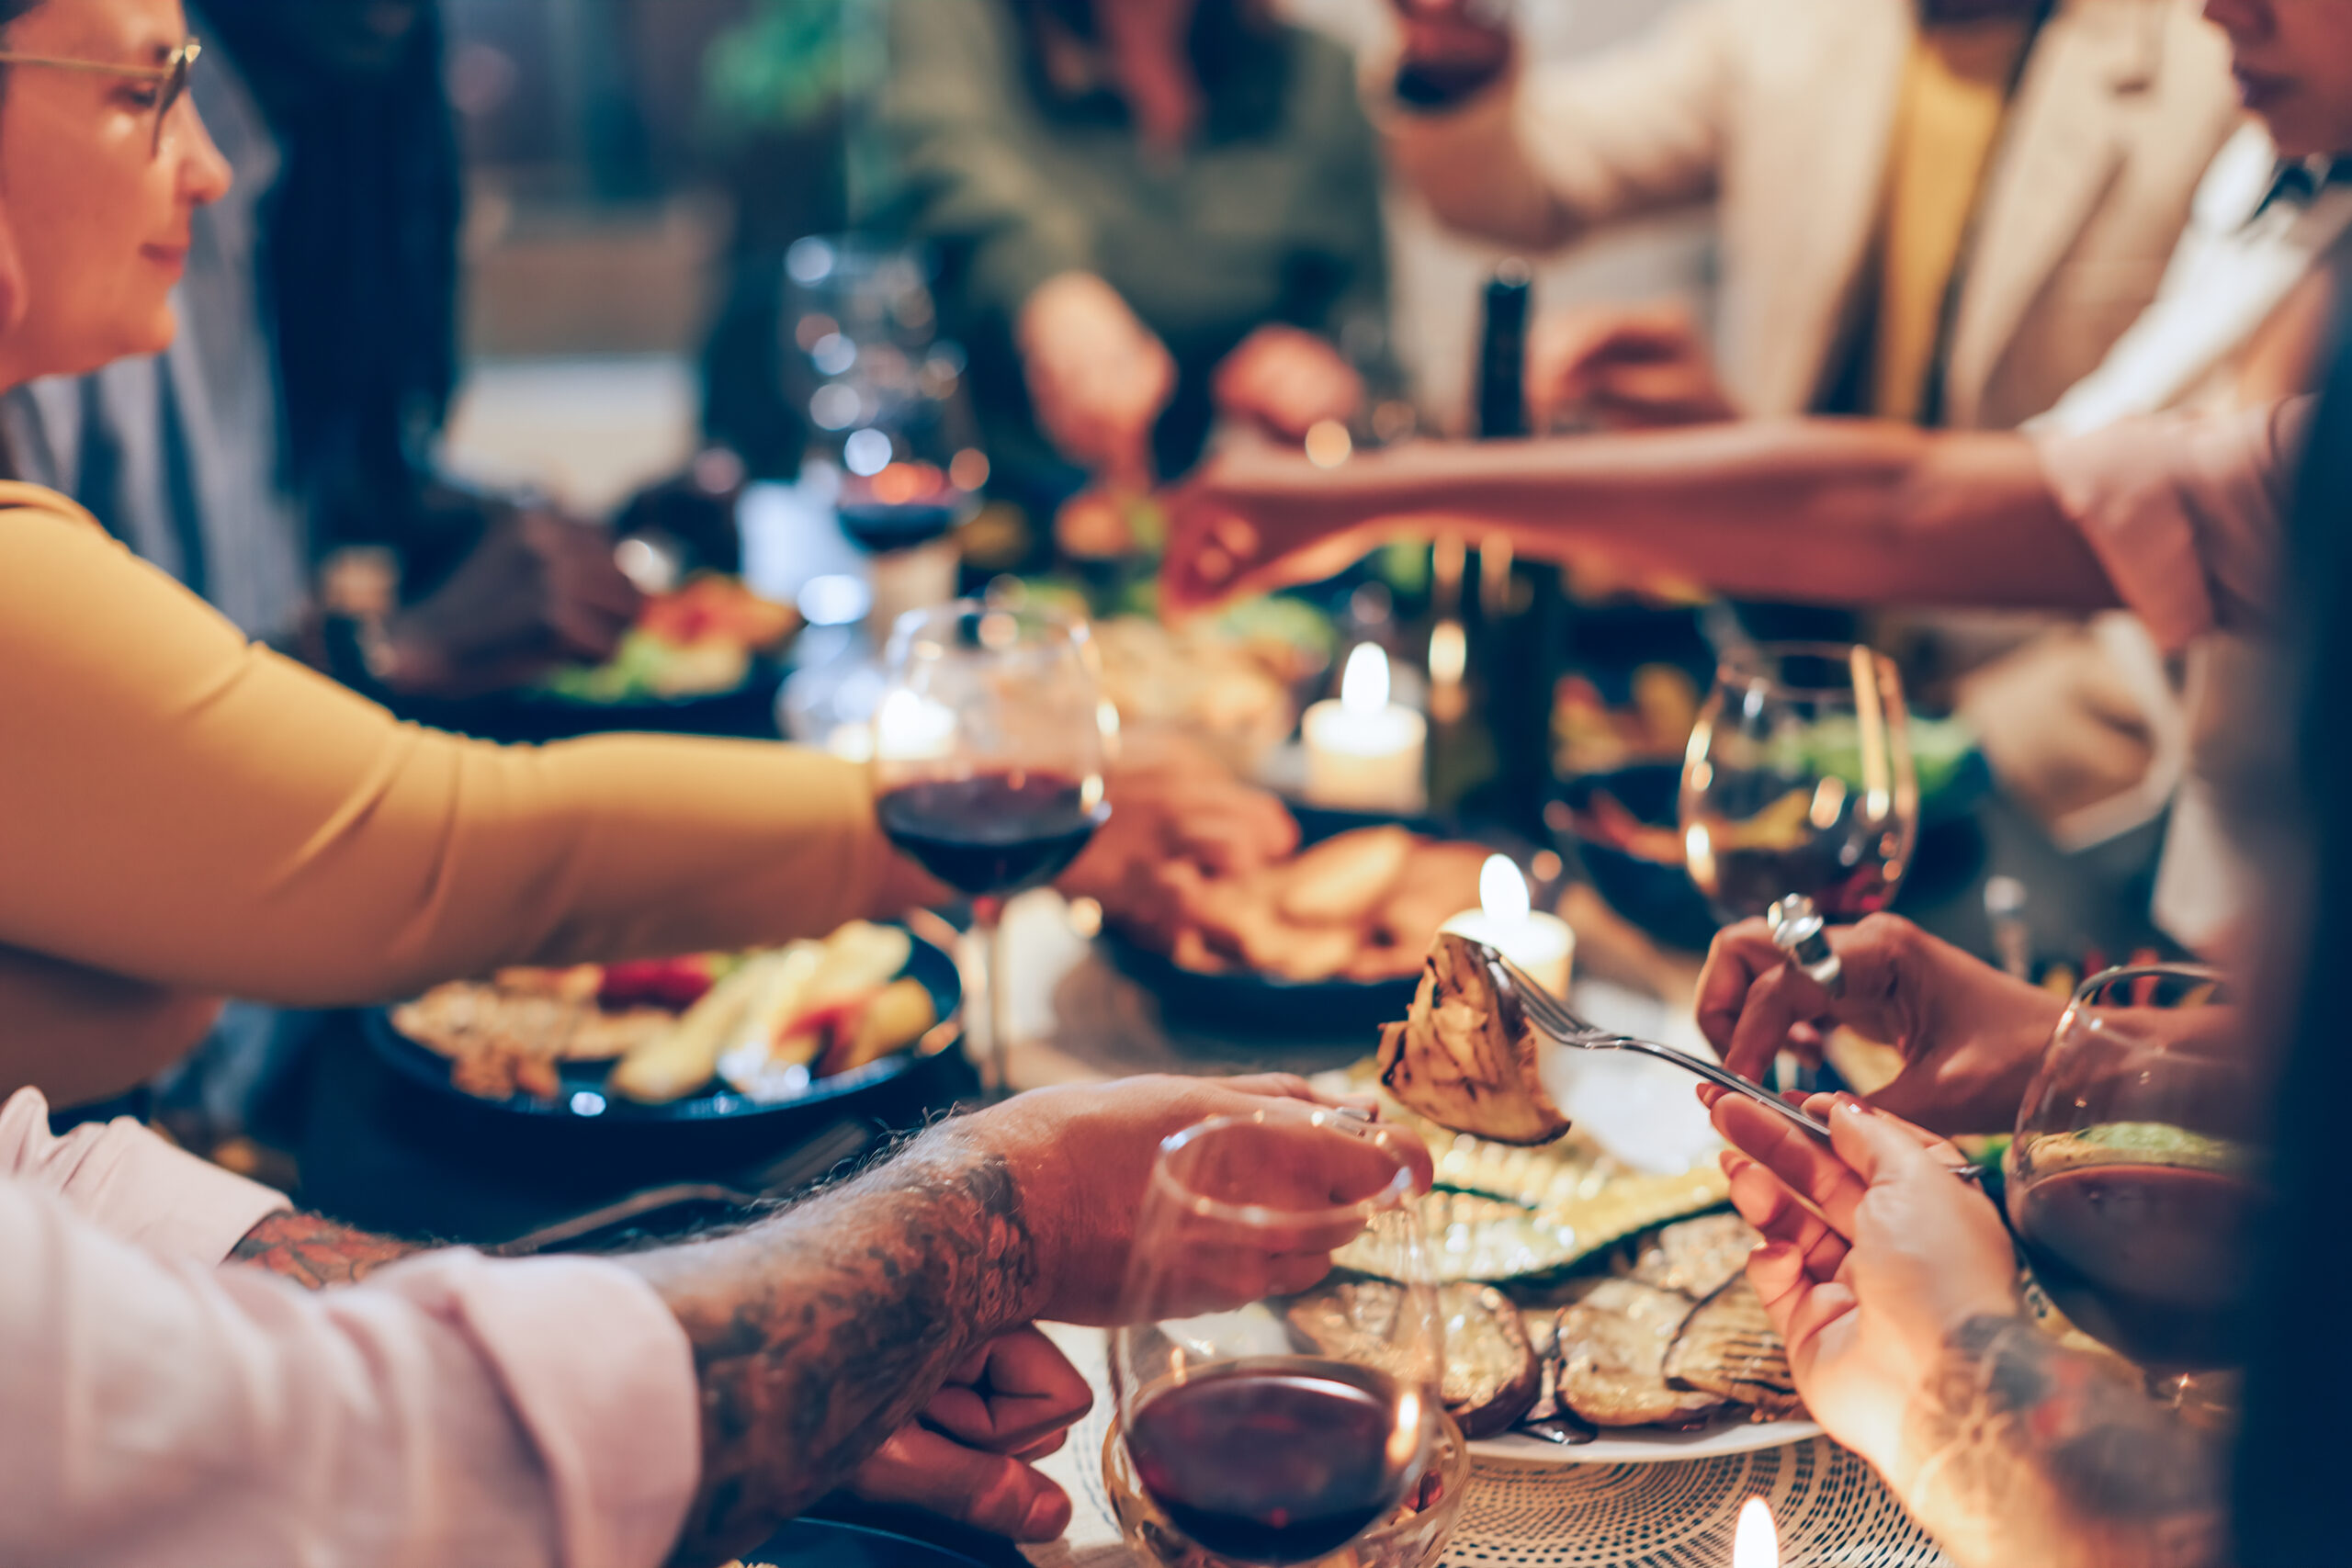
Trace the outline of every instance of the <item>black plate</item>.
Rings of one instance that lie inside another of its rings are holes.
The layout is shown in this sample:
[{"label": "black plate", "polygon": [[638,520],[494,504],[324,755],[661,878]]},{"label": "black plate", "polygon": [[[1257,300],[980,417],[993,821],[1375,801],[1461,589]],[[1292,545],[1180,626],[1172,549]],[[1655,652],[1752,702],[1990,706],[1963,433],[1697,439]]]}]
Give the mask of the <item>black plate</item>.
[{"label": "black plate", "polygon": [[[1392,981],[1293,981],[1244,971],[1210,975],[1189,970],[1106,928],[1097,940],[1118,967],[1159,998],[1164,1013],[1172,1021],[1208,1026],[1221,1033],[1288,1035],[1327,1039],[1366,1033],[1406,1014],[1419,983],[1418,974]],[[1432,839],[1461,839],[1464,835],[1436,822],[1295,807],[1303,848],[1363,827],[1395,825]]]},{"label": "black plate", "polygon": [[956,1536],[954,1544],[924,1539],[873,1524],[805,1517],[786,1526],[775,1537],[741,1558],[746,1568],[1006,1568],[1010,1564],[1025,1564],[1027,1560],[1007,1543],[956,1529],[943,1520],[924,1521],[925,1533]]},{"label": "black plate", "polygon": [[[929,1057],[953,1051],[962,1040],[959,1027],[942,1031],[929,1039],[927,1055],[904,1051],[848,1073],[813,1081],[803,1094],[783,1100],[754,1101],[726,1087],[662,1105],[644,1105],[603,1092],[611,1062],[564,1063],[560,1068],[562,1090],[553,1100],[518,1094],[498,1101],[469,1094],[450,1082],[450,1060],[401,1033],[391,1022],[389,1009],[368,1010],[363,1032],[379,1055],[405,1078],[446,1097],[535,1122],[620,1128],[722,1122],[733,1124],[849,1111],[921,1067]],[[937,1016],[944,1021],[958,1021],[961,999],[960,976],[951,955],[917,935],[903,976],[920,979],[932,993]]]}]

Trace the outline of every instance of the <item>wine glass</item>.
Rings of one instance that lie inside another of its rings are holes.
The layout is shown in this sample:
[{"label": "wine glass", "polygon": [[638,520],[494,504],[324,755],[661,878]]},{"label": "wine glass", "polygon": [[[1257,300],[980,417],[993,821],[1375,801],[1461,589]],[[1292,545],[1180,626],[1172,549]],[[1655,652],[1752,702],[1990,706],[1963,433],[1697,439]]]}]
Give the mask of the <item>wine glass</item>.
[{"label": "wine glass", "polygon": [[872,775],[880,825],[892,842],[936,877],[973,898],[976,931],[987,953],[989,1033],[985,1088],[994,1094],[1009,1093],[1010,1003],[1000,921],[1005,898],[1049,881],[1073,862],[1108,817],[1103,772],[1116,727],[1115,714],[1099,693],[1099,658],[1088,624],[1044,609],[959,601],[903,615],[896,624],[884,658],[884,685],[873,718]]},{"label": "wine glass", "polygon": [[1892,660],[1866,647],[1838,644],[1768,644],[1744,649],[1724,658],[1688,743],[1678,811],[1687,870],[1725,922],[1761,915],[1784,896],[1802,895],[1830,920],[1857,919],[1890,904],[1908,866],[1918,828],[1918,795],[1900,676]]},{"label": "wine glass", "polygon": [[2072,1323],[2144,1369],[2153,1393],[2177,1402],[2190,1375],[2231,1366],[2239,1359],[2238,1317],[2266,1192],[2257,1168],[2264,1076],[2248,1062],[2240,1010],[2219,972],[2193,964],[2153,964],[2109,970],[2085,982],[2063,1016],[2021,1109],[2007,1162],[2007,1200],[2011,1219],[2039,1284]]},{"label": "wine glass", "polygon": [[[1104,1472],[1130,1541],[1168,1565],[1297,1564],[1326,1559],[1390,1521],[1418,1491],[1448,1421],[1441,1404],[1442,1332],[1409,1170],[1382,1146],[1320,1125],[1341,1112],[1321,1111],[1309,1118],[1219,1117],[1163,1144],[1137,1221],[1118,1329],[1111,1346],[1116,1426]],[[1346,1269],[1325,1274],[1325,1254],[1343,1247]]]}]

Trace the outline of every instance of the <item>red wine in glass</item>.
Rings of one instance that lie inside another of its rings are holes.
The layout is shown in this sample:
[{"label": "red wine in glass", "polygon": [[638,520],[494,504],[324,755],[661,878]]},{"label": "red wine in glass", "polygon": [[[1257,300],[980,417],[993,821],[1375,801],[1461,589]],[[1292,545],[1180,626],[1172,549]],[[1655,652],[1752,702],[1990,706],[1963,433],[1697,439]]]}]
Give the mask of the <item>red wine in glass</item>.
[{"label": "red wine in glass", "polygon": [[1126,1418],[1125,1439],[1142,1485],[1178,1529],[1209,1552],[1249,1562],[1274,1565],[1307,1562],[1337,1551],[1399,1505],[1422,1460],[1418,1445],[1399,1455],[1400,1389],[1386,1374],[1344,1361],[1284,1356],[1233,1361],[1145,1393]]},{"label": "red wine in glass", "polygon": [[1792,893],[1807,895],[1826,919],[1849,922],[1887,908],[1899,887],[1905,868],[1902,861],[1864,854],[1856,864],[1846,863],[1847,841],[1822,837],[1785,850],[1733,848],[1714,852],[1712,885],[1702,888],[1720,916],[1730,920],[1762,916],[1777,900]]},{"label": "red wine in glass", "polygon": [[2018,1193],[2014,1219],[2036,1279],[2074,1325],[2152,1371],[2172,1375],[2233,1365],[2243,1348],[2234,1341],[2238,1311],[2251,1263],[2251,1240],[2265,1201],[2261,1188],[2243,1176],[2208,1169],[2149,1164],[2105,1164],[2060,1170],[2041,1176]]},{"label": "red wine in glass", "polygon": [[1007,771],[978,773],[967,778],[920,781],[888,791],[877,799],[878,819],[890,840],[943,882],[971,897],[1006,897],[1045,885],[1073,862],[1108,816],[1108,807],[1079,781],[1050,772]]}]

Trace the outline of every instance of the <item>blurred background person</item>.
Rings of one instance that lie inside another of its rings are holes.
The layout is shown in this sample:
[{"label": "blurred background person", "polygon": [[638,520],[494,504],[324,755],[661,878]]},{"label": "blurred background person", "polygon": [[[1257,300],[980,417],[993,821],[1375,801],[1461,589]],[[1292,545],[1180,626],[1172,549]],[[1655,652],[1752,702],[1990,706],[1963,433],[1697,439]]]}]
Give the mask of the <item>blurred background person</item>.
[{"label": "blurred background person", "polygon": [[[1345,343],[1379,343],[1385,306],[1377,148],[1353,94],[1351,61],[1335,43],[1275,21],[1261,0],[900,0],[889,9],[890,74],[881,102],[903,228],[940,251],[942,318],[971,353],[972,383],[1001,483],[1043,516],[1093,478],[1114,492],[1135,492],[1193,464],[1219,414],[1295,441],[1316,422],[1354,414],[1364,392]],[[1117,553],[1079,537],[1080,554]]]},{"label": "blurred background person", "polygon": [[[1762,6],[1702,0],[1633,46],[1585,62],[1524,69],[1503,8],[1454,0],[1400,0],[1402,52],[1369,73],[1371,100],[1396,171],[1450,222],[1521,245],[1548,249],[1643,212],[1714,200],[1720,238],[1720,389],[1663,384],[1661,360],[1703,373],[1708,356],[1695,332],[1680,345],[1656,318],[1636,321],[1619,356],[1608,333],[1585,333],[1583,356],[1555,356],[1558,385],[1538,388],[1541,403],[1585,403],[1613,423],[1819,412],[1862,412],[1953,427],[2009,427],[2043,410],[2092,368],[2151,299],[2185,220],[2195,184],[2239,115],[2222,41],[2177,0],[2043,5],[2015,0],[1824,6],[1795,0]],[[1611,386],[1609,367],[1619,357],[1655,391]]]}]

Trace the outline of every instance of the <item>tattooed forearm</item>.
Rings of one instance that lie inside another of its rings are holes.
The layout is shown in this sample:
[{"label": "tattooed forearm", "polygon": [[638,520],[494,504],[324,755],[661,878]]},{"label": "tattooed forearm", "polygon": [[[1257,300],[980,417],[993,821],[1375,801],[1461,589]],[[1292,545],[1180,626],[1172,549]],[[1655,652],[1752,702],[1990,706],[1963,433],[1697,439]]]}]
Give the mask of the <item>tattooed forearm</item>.
[{"label": "tattooed forearm", "polygon": [[2149,1399],[2130,1371],[2107,1359],[2066,1348],[2021,1318],[1979,1317],[1956,1331],[1906,1420],[1905,1452],[1917,1463],[1905,1500],[1949,1553],[1967,1568],[2027,1561],[2061,1568],[2211,1568],[2223,1553],[2223,1459],[2213,1440]]},{"label": "tattooed forearm", "polygon": [[372,1270],[421,1251],[419,1245],[342,1226],[317,1215],[292,1212],[275,1213],[256,1224],[232,1250],[228,1261],[252,1263],[313,1289],[353,1283]]},{"label": "tattooed forearm", "polygon": [[1039,1301],[1038,1259],[1013,1177],[1002,1159],[978,1148],[951,1123],[924,1135],[890,1163],[731,1237],[618,1259],[647,1277],[675,1313],[693,1344],[703,1412],[702,1480],[674,1558],[679,1562],[722,1562],[838,1484],[933,1394],[948,1370],[974,1346],[1033,1316]]}]

